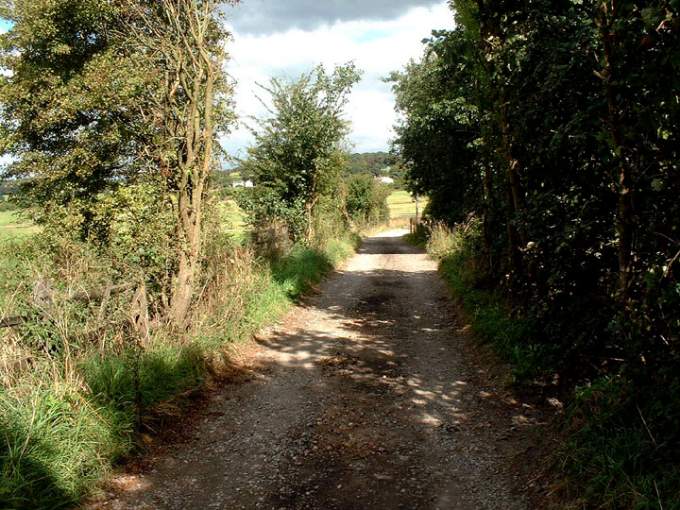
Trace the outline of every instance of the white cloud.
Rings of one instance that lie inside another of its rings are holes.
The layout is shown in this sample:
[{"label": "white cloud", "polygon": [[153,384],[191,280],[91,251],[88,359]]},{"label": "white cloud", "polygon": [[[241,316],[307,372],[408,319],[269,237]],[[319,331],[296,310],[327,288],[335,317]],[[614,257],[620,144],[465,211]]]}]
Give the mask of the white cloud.
[{"label": "white cloud", "polygon": [[[237,112],[242,120],[265,113],[255,96],[259,93],[255,82],[266,83],[273,76],[295,77],[321,63],[329,67],[352,60],[364,73],[361,83],[355,88],[347,112],[353,128],[350,139],[358,152],[387,150],[396,118],[394,99],[389,86],[381,80],[392,71],[400,69],[410,58],[417,58],[423,53],[422,39],[428,37],[433,29],[453,28],[453,17],[445,2],[431,7],[419,7],[406,11],[401,17],[387,21],[362,20],[342,21],[309,30],[296,29],[267,35],[241,34],[234,30],[234,42],[229,46],[232,59],[228,66],[228,72],[237,82],[236,98]],[[241,155],[251,138],[247,129],[240,127],[222,142],[231,154]]]}]

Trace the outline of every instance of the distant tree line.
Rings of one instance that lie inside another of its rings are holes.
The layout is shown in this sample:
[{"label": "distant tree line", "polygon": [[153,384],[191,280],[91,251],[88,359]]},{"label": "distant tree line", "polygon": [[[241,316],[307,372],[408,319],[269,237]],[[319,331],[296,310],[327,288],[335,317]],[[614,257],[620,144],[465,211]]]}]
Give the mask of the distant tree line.
[{"label": "distant tree line", "polygon": [[348,165],[348,171],[352,174],[357,174],[361,173],[366,174],[371,174],[375,176],[381,175],[381,171],[387,168],[391,168],[395,166],[397,162],[397,158],[389,153],[383,152],[378,152],[374,153],[354,153],[350,155]]}]

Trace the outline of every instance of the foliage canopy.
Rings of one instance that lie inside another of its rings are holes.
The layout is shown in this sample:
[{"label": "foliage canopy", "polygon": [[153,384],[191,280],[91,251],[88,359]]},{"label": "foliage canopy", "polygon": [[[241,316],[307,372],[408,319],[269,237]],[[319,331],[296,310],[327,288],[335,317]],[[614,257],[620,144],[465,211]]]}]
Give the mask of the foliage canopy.
[{"label": "foliage canopy", "polygon": [[[427,42],[424,57],[392,76],[397,104],[405,119],[397,128],[396,147],[408,168],[411,189],[430,195],[429,217],[455,225],[475,217],[479,222],[479,237],[474,240],[477,284],[502,289],[514,306],[514,313],[529,320],[535,329],[516,350],[535,349],[544,369],[559,371],[565,384],[588,384],[597,379],[600,390],[587,393],[595,400],[603,387],[612,392],[608,419],[593,419],[590,437],[586,427],[576,441],[584,453],[572,456],[584,464],[574,470],[591,474],[591,496],[604,506],[610,490],[619,490],[620,506],[653,507],[659,496],[671,500],[679,482],[670,469],[666,478],[659,472],[672,455],[680,456],[680,439],[676,421],[680,413],[680,399],[668,397],[667,388],[680,388],[680,256],[680,207],[677,200],[680,182],[680,7],[676,1],[625,1],[509,2],[459,0],[451,2],[457,21],[456,30],[435,32]],[[668,454],[654,450],[639,416],[650,422]],[[624,449],[613,445],[634,428],[637,447]],[[607,457],[620,468],[593,468],[587,455],[596,463]],[[624,477],[639,485],[632,491],[614,481]],[[579,406],[598,405],[585,397]]]}]

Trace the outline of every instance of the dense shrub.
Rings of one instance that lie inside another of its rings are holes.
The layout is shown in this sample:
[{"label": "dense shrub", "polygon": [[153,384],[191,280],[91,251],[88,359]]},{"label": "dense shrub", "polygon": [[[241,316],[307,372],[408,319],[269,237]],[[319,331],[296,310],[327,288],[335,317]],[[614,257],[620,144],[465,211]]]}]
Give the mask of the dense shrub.
[{"label": "dense shrub", "polygon": [[[658,508],[658,501],[668,501],[664,508],[679,508],[673,496],[680,486],[680,467],[677,463],[680,453],[680,441],[676,424],[680,419],[680,407],[677,400],[678,386],[671,386],[668,391],[658,392],[658,383],[640,378],[633,380],[622,374],[605,375],[577,387],[567,408],[564,430],[566,439],[556,460],[573,483],[563,485],[563,496],[574,500],[573,504],[588,507],[596,502],[606,508]],[[512,364],[515,382],[521,384],[560,372],[558,347],[538,341],[541,326],[531,320],[514,316],[503,292],[486,287],[478,255],[482,241],[479,221],[473,219],[452,229],[440,223],[427,228],[427,246],[429,253],[440,261],[440,271],[467,313],[473,331],[479,339],[492,344],[503,358]]]},{"label": "dense shrub", "polygon": [[[474,290],[493,289],[513,316],[533,326],[524,338],[514,338],[518,352],[538,352],[535,358],[543,367],[557,370],[567,395],[571,395],[577,413],[584,418],[571,430],[579,454],[567,457],[577,492],[585,496],[586,506],[603,508],[667,508],[677,503],[680,491],[676,474],[680,438],[677,434],[680,398],[668,390],[680,386],[680,15],[677,2],[454,2],[456,29],[435,33],[428,42],[424,58],[392,77],[403,121],[398,127],[396,145],[408,168],[412,190],[430,196],[429,215],[452,226],[473,215],[479,219],[479,237],[464,267],[457,262],[444,262],[449,276],[471,271]],[[649,445],[644,438],[643,415],[658,446]],[[601,420],[596,413],[577,412],[596,398]],[[456,251],[436,237],[432,243],[437,252]]]},{"label": "dense shrub", "polygon": [[360,175],[351,175],[346,182],[346,208],[347,212],[354,222],[360,225],[376,225],[387,222],[390,214],[387,203],[387,199],[390,193],[390,188],[379,183],[376,179],[369,175]]}]

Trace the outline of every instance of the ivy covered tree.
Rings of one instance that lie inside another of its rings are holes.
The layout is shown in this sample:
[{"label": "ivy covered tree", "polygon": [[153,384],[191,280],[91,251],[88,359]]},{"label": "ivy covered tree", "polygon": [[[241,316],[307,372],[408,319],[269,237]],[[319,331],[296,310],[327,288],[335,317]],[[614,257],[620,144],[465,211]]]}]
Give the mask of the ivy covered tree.
[{"label": "ivy covered tree", "polygon": [[343,116],[343,110],[347,103],[353,86],[359,81],[360,74],[352,63],[335,68],[330,74],[322,66],[292,82],[272,78],[270,85],[261,87],[270,96],[271,104],[265,103],[271,114],[268,118],[258,120],[254,130],[255,142],[244,165],[255,178],[257,186],[267,189],[289,212],[288,216],[296,216],[301,219],[297,222],[306,241],[310,242],[314,236],[313,212],[321,197],[337,190],[338,181],[346,155],[343,144],[350,125]]},{"label": "ivy covered tree", "polygon": [[220,12],[221,6],[233,2],[222,0],[162,0],[145,4],[134,3],[123,11],[128,15],[124,27],[130,35],[130,46],[135,55],[146,62],[160,82],[143,107],[143,115],[152,128],[150,140],[140,148],[153,175],[160,177],[168,206],[172,209],[174,219],[173,242],[176,252],[176,267],[173,273],[169,317],[178,328],[184,326],[193,299],[201,269],[208,185],[218,163],[219,146],[217,140],[234,119],[230,100],[232,91],[223,68],[227,56],[224,45],[228,38]]}]

